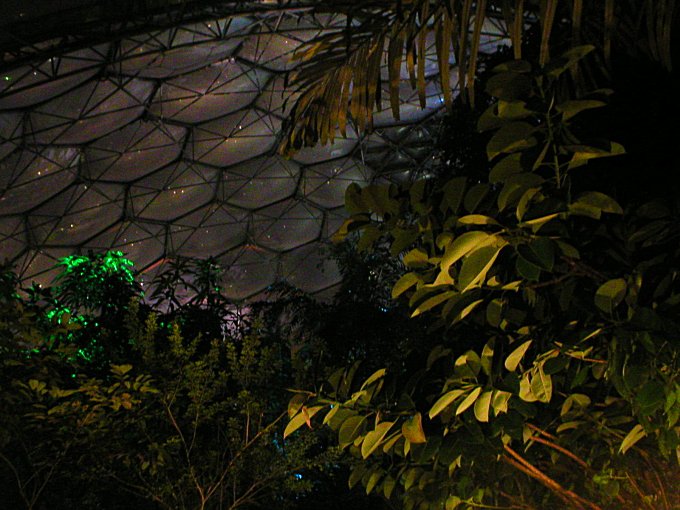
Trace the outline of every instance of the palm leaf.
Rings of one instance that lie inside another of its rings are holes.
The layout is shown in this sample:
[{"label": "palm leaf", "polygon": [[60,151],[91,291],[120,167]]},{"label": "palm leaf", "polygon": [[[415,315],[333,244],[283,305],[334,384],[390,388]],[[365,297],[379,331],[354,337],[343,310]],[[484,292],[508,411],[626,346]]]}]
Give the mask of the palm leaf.
[{"label": "palm leaf", "polygon": [[[434,31],[439,80],[445,105],[451,106],[453,84],[465,91],[468,101],[474,101],[474,82],[484,24],[487,19],[504,20],[505,34],[511,41],[515,58],[521,58],[522,33],[526,24],[538,21],[541,27],[539,61],[544,65],[550,57],[553,25],[571,23],[571,45],[593,44],[601,49],[600,57],[608,61],[614,48],[625,48],[632,52],[640,50],[640,41],[647,41],[641,49],[667,67],[671,66],[671,36],[676,0],[641,0],[590,2],[579,0],[540,0],[537,13],[535,3],[515,0],[324,0],[312,9],[319,14],[338,14],[346,16],[348,22],[344,28],[323,32],[298,48],[295,54],[298,65],[287,79],[299,96],[289,115],[280,152],[287,156],[303,146],[333,142],[337,129],[345,137],[347,123],[352,122],[359,132],[371,131],[373,122],[373,112],[381,107],[381,69],[386,65],[389,82],[390,108],[395,118],[399,119],[402,62],[406,64],[409,82],[417,91],[421,107],[426,106],[426,61],[428,57],[427,36]],[[458,73],[458,84],[450,83],[450,55],[455,56]],[[573,76],[580,81],[579,72],[575,69]]]}]

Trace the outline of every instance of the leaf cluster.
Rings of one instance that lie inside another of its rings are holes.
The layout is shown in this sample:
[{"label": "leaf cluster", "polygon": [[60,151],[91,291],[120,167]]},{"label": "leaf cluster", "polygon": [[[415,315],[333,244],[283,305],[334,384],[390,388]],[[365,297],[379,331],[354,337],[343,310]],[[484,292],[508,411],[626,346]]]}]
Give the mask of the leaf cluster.
[{"label": "leaf cluster", "polygon": [[[672,207],[656,202],[623,206],[602,191],[574,188],[572,176],[591,160],[623,154],[623,147],[611,141],[582,139],[575,120],[584,111],[605,106],[606,90],[575,97],[569,86],[570,72],[592,47],[576,48],[538,69],[519,59],[497,67],[485,87],[497,100],[479,117],[479,130],[492,132],[486,152],[492,166],[487,182],[469,182],[463,175],[447,180],[421,180],[405,186],[349,186],[345,203],[351,215],[337,236],[360,232],[359,246],[365,249],[384,242],[407,269],[391,290],[394,299],[407,299],[412,317],[430,315],[448,339],[432,350],[423,369],[405,383],[380,370],[354,386],[355,367],[336,373],[319,392],[298,394],[289,405],[288,435],[317,417],[337,433],[338,443],[359,460],[349,482],[400,500],[406,508],[474,507],[481,505],[558,505],[576,508],[616,507],[626,500],[671,509],[672,484],[680,461],[678,351],[680,343],[677,225]],[[660,476],[658,480],[645,479],[644,471]],[[528,486],[522,483],[519,472],[534,482]]]}]

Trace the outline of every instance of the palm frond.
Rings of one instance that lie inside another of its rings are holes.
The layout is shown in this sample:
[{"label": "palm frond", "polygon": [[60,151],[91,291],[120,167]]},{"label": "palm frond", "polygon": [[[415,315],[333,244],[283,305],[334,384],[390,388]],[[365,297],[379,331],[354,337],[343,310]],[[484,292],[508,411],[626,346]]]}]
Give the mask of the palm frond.
[{"label": "palm frond", "polygon": [[[289,82],[300,95],[290,113],[280,153],[288,155],[303,147],[333,141],[338,130],[345,137],[347,123],[352,121],[359,132],[372,130],[374,112],[382,107],[382,68],[386,67],[391,112],[397,120],[399,116],[403,64],[411,86],[417,90],[421,108],[426,106],[426,86],[431,76],[426,76],[426,62],[435,56],[428,53],[428,36],[434,35],[438,79],[445,105],[451,106],[455,85],[472,103],[474,99],[474,80],[480,53],[485,21],[492,19],[505,26],[504,35],[512,45],[514,58],[521,59],[523,31],[528,24],[539,23],[541,28],[539,58],[541,64],[548,62],[554,44],[564,51],[565,37],[554,37],[556,25],[564,35],[565,23],[572,37],[567,46],[592,44],[598,47],[605,62],[609,62],[614,46],[637,52],[643,40],[643,50],[669,69],[671,65],[671,34],[675,16],[675,0],[641,0],[590,2],[579,0],[541,0],[530,2],[522,0],[325,0],[313,8],[319,14],[340,14],[348,19],[345,27],[321,34],[301,46],[294,56],[299,64],[289,77]],[[458,70],[458,84],[450,83],[450,60],[454,60]],[[573,76],[577,80],[579,75],[576,69]]]}]

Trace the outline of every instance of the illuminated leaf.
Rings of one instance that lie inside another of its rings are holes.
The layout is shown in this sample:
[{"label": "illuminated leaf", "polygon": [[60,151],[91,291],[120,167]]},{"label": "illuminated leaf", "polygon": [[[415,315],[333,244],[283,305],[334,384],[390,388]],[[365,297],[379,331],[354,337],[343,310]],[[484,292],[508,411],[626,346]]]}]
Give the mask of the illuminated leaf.
[{"label": "illuminated leaf", "polygon": [[378,447],[394,423],[392,422],[380,422],[375,428],[375,429],[367,433],[361,445],[361,450],[362,458],[365,459],[373,453]]},{"label": "illuminated leaf", "polygon": [[505,368],[510,371],[514,372],[530,346],[533,340],[527,340],[515,349],[513,351],[505,360]]},{"label": "illuminated leaf", "polygon": [[473,405],[481,393],[483,388],[477,387],[465,398],[457,408],[455,414],[459,415],[466,411],[469,407]]},{"label": "illuminated leaf", "polygon": [[422,417],[420,413],[417,413],[402,424],[402,434],[407,440],[414,444],[425,443],[426,439],[422,425]]},{"label": "illuminated leaf", "polygon": [[641,424],[637,424],[630,430],[624,438],[621,444],[619,449],[619,453],[625,454],[628,450],[634,446],[640,440],[647,435]]}]

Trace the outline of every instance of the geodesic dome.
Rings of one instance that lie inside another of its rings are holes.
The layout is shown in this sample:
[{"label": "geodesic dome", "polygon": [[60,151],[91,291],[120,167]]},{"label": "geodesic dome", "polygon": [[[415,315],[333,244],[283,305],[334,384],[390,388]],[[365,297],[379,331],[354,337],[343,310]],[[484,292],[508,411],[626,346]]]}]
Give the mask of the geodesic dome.
[{"label": "geodesic dome", "polygon": [[[17,2],[9,5],[0,33],[0,257],[15,264],[23,279],[49,283],[54,262],[65,255],[112,249],[124,251],[148,280],[171,258],[214,256],[226,269],[224,285],[229,298],[241,299],[255,296],[276,281],[284,281],[312,293],[328,292],[339,280],[338,269],[319,250],[344,219],[344,192],[348,184],[403,179],[433,163],[436,117],[442,105],[433,40],[428,74],[427,107],[423,110],[404,73],[400,96],[401,121],[394,121],[389,106],[389,89],[383,90],[383,109],[375,114],[375,131],[363,136],[350,129],[347,137],[329,145],[303,149],[288,160],[276,155],[286,111],[294,102],[294,93],[285,88],[285,73],[296,65],[291,56],[298,46],[325,31],[343,29],[345,17],[314,14],[313,3],[293,2],[124,1],[104,3],[88,0]],[[502,41],[502,28],[489,21],[483,42],[492,50]]]}]

